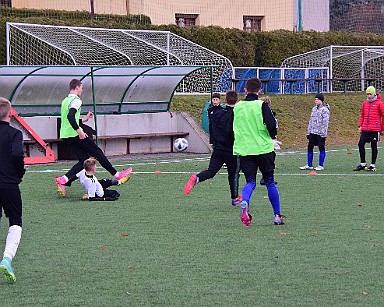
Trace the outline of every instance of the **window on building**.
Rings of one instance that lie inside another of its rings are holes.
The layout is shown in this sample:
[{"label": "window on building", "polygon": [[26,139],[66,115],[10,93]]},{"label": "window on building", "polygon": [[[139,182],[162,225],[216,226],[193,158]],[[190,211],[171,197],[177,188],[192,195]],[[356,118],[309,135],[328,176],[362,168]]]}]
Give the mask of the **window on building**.
[{"label": "window on building", "polygon": [[247,32],[257,32],[261,31],[261,22],[263,18],[264,17],[258,16],[243,16],[243,30]]},{"label": "window on building", "polygon": [[196,25],[196,20],[198,16],[198,14],[175,14],[175,19],[176,25],[177,25],[182,28],[189,28]]},{"label": "window on building", "polygon": [[10,7],[12,7],[12,0],[1,0],[0,3],[1,6]]}]

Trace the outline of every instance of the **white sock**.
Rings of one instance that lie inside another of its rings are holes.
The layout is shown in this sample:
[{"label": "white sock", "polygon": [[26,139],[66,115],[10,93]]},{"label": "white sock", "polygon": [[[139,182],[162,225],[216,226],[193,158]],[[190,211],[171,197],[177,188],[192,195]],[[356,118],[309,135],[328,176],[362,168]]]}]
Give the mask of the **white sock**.
[{"label": "white sock", "polygon": [[7,257],[11,259],[11,260],[15,257],[20,241],[22,232],[22,228],[21,227],[17,225],[12,225],[14,226],[9,227],[8,234],[6,240],[5,248],[4,252],[3,257]]},{"label": "white sock", "polygon": [[366,166],[366,163],[361,163],[361,166]]},{"label": "white sock", "polygon": [[371,164],[370,166],[375,168],[375,164]]},{"label": "white sock", "polygon": [[64,175],[61,177],[65,179],[65,182],[68,182],[69,179],[68,178],[66,175]]}]

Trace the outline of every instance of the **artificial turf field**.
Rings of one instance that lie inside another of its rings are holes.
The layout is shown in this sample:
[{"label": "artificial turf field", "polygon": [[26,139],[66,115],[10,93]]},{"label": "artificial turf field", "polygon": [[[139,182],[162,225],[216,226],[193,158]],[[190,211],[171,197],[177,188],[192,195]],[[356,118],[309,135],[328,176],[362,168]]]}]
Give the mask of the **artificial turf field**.
[{"label": "artificial turf field", "polygon": [[[239,209],[231,206],[225,168],[213,179],[197,185],[189,195],[184,195],[182,188],[191,175],[208,167],[209,156],[175,155],[165,158],[145,158],[112,162],[118,170],[133,166],[133,173],[128,183],[116,188],[122,195],[116,202],[90,202],[81,200],[83,190],[77,181],[68,190],[68,198],[57,197],[54,177],[63,174],[72,164],[59,163],[47,165],[29,166],[21,187],[24,205],[22,241],[13,263],[17,280],[13,286],[0,280],[1,306],[139,306],[157,306],[161,305],[184,306],[384,306],[383,254],[384,212],[384,173],[383,148],[379,148],[378,171],[374,173],[352,171],[359,161],[356,145],[349,148],[328,148],[324,171],[312,175],[298,168],[306,163],[305,150],[278,152],[275,177],[281,196],[281,204],[286,224],[281,226],[272,225],[273,216],[265,187],[258,184],[250,204],[253,220],[249,229],[240,222]],[[8,221],[3,219],[0,230],[0,239],[5,240]],[[99,167],[97,178],[108,178],[109,174]],[[241,175],[241,188],[245,178]],[[319,157],[315,153],[315,164]]]}]

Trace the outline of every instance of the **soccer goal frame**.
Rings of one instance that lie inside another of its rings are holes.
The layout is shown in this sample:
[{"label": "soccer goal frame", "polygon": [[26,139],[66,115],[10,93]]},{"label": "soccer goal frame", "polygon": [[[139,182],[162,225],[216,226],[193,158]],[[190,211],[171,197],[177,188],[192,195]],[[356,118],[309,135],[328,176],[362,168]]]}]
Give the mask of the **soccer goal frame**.
[{"label": "soccer goal frame", "polygon": [[305,68],[312,67],[329,67],[329,75],[330,91],[346,91],[347,87],[349,91],[364,91],[368,85],[373,85],[382,89],[384,88],[384,46],[348,46],[332,45],[323,48],[287,58],[283,62],[281,67],[301,67]]},{"label": "soccer goal frame", "polygon": [[212,79],[210,69],[201,69],[189,75],[179,86],[176,91],[183,93],[209,93],[212,87],[214,91],[224,92],[231,87],[231,81],[233,73],[233,67],[228,58],[173,33],[169,31],[138,30],[59,26],[8,22],[6,26],[7,48],[7,65],[67,65],[100,66],[140,66],[212,66]]}]

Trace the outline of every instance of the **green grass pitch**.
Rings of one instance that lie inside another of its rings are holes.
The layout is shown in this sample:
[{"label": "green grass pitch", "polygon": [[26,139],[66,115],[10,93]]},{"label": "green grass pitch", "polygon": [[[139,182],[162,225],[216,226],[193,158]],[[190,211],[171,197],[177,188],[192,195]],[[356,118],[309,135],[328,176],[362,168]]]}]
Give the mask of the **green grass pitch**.
[{"label": "green grass pitch", "polygon": [[[384,280],[382,276],[384,219],[384,195],[383,184],[384,164],[380,158],[377,163],[378,172],[372,173],[351,171],[359,162],[357,146],[350,148],[333,148],[328,151],[324,171],[313,175],[298,168],[306,163],[305,150],[279,152],[276,161],[276,178],[281,197],[282,212],[285,216],[286,225],[275,226],[265,187],[258,184],[250,204],[253,217],[251,228],[244,227],[239,218],[239,209],[231,206],[226,170],[222,170],[214,179],[198,184],[189,195],[183,195],[183,187],[190,175],[207,168],[209,156],[176,155],[168,158],[114,161],[118,169],[133,166],[132,179],[117,189],[122,197],[116,202],[90,202],[81,200],[83,190],[77,181],[68,190],[68,198],[62,199],[57,196],[53,177],[63,174],[70,164],[60,164],[29,166],[21,187],[24,205],[22,241],[13,264],[18,281],[12,286],[0,280],[1,304],[5,306],[106,306],[157,306],[161,305],[182,306],[369,306],[384,306]],[[0,230],[0,239],[5,239],[8,222],[3,218]],[[110,176],[99,165],[98,179]],[[241,175],[241,188],[245,178]],[[379,157],[384,153],[381,147]]]}]

